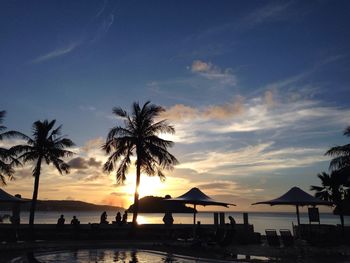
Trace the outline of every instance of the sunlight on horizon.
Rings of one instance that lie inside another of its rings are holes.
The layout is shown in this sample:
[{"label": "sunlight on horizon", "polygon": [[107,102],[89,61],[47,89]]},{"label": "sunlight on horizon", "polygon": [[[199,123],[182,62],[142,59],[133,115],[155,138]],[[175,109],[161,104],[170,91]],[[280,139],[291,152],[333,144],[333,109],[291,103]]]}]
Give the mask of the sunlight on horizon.
[{"label": "sunlight on horizon", "polygon": [[[141,198],[147,196],[164,196],[168,193],[164,193],[165,188],[167,188],[167,184],[166,186],[167,181],[163,182],[162,182],[158,176],[154,176],[152,177],[148,176],[145,174],[141,174],[139,189],[138,190],[139,194],[139,198]],[[127,202],[128,202],[130,206],[134,201],[135,183],[136,179],[134,174],[130,174],[126,176],[131,179],[128,183],[124,186],[122,191],[126,194],[128,194]]]}]

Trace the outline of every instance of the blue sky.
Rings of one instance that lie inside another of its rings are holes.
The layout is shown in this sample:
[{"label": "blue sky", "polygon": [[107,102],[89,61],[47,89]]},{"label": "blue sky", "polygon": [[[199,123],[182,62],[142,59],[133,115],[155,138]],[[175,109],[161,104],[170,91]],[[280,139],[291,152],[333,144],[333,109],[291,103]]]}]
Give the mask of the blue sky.
[{"label": "blue sky", "polygon": [[[6,126],[28,133],[33,122],[38,119],[54,118],[63,125],[64,132],[77,143],[75,167],[69,176],[60,177],[47,167],[48,174],[42,183],[41,198],[82,199],[93,202],[126,205],[129,201],[120,201],[126,190],[132,191],[132,173],[128,187],[115,187],[113,176],[102,175],[100,165],[105,158],[99,147],[109,128],[117,123],[111,113],[112,106],[120,106],[129,109],[132,102],[150,100],[167,108],[165,116],[175,127],[178,133],[172,139],[177,143],[172,151],[182,163],[172,172],[168,173],[168,180],[154,189],[154,193],[178,195],[188,189],[182,186],[200,186],[213,196],[240,204],[236,209],[252,209],[249,203],[281,194],[291,186],[298,185],[307,191],[311,184],[318,184],[316,173],[327,170],[329,158],[322,155],[329,147],[348,142],[342,135],[343,129],[350,124],[349,86],[350,80],[350,22],[348,1],[33,1],[0,1],[0,8],[0,66],[1,108],[7,111]],[[9,191],[30,195],[31,187],[30,167],[26,167],[17,174],[18,179],[7,186]],[[94,198],[83,194],[81,189],[90,189],[97,194]]]}]

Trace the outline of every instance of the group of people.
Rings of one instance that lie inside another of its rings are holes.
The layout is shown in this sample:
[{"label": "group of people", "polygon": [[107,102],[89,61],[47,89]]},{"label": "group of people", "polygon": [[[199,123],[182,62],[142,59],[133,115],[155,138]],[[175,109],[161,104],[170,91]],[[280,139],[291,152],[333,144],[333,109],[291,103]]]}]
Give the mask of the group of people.
[{"label": "group of people", "polygon": [[[63,226],[65,223],[65,219],[63,213],[58,220],[57,222],[57,226]],[[79,225],[80,223],[80,221],[76,218],[78,217],[74,216],[73,217],[70,224],[73,225]]]},{"label": "group of people", "polygon": [[[123,225],[127,224],[127,219],[128,215],[126,210],[124,213],[122,217],[120,212],[117,212],[115,219],[116,220],[112,222],[114,224]],[[163,221],[165,225],[170,226],[173,224],[174,220],[171,212],[166,212],[163,218]],[[107,212],[105,211],[101,214],[100,219],[100,224],[109,224],[109,221],[107,221]],[[61,226],[65,224],[65,220],[64,215],[61,215],[57,222],[57,226]],[[229,215],[229,219],[232,230],[233,229],[235,228],[236,223],[233,217]],[[71,225],[79,225],[80,221],[75,217],[77,216],[73,216],[73,218],[71,221]]]},{"label": "group of people", "polygon": [[[128,215],[126,211],[125,210],[123,215],[122,217],[120,212],[117,212],[115,219],[115,221],[111,222],[114,224],[123,225],[127,224],[127,219]],[[107,220],[107,214],[105,210],[101,215],[100,220],[100,224],[107,224],[110,222],[108,221]]]},{"label": "group of people", "polygon": [[126,211],[125,210],[123,215],[122,217],[120,212],[117,212],[117,214],[115,218],[115,223],[119,225],[123,225],[127,224],[127,218],[128,216]]},{"label": "group of people", "polygon": [[[123,225],[127,224],[127,219],[128,215],[126,211],[125,211],[122,217],[120,212],[117,212],[115,219],[116,220],[111,223],[119,224],[117,225]],[[106,224],[110,223],[107,221],[107,214],[105,210],[101,215],[100,218],[100,224]],[[57,226],[63,226],[65,223],[65,219],[63,213],[59,218],[57,222]],[[76,216],[73,216],[73,219],[72,219],[70,224],[73,225],[79,225],[80,223]]]}]

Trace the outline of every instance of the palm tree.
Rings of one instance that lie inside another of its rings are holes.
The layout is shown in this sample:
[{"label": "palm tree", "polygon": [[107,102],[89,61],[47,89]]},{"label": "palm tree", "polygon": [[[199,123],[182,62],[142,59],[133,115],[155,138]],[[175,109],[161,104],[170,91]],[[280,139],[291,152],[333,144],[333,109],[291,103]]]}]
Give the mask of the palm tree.
[{"label": "palm tree", "polygon": [[[345,172],[349,175],[350,167],[350,144],[346,144],[346,145],[332,147],[324,154],[326,155],[334,157],[331,161],[330,164],[330,168],[332,171],[336,170]],[[348,137],[350,137],[350,126],[345,129],[345,130],[343,134]]]},{"label": "palm tree", "polygon": [[34,177],[34,188],[30,211],[30,217],[29,221],[30,229],[33,229],[36,204],[37,200],[42,161],[45,161],[47,165],[52,163],[56,168],[60,174],[67,173],[69,172],[69,166],[60,158],[70,156],[74,153],[64,149],[67,147],[71,147],[75,144],[71,140],[61,135],[61,125],[54,129],[53,130],[56,120],[49,121],[46,120],[42,121],[37,121],[33,123],[32,130],[32,138],[23,134],[20,134],[21,138],[25,140],[27,144],[13,146],[10,150],[18,156],[17,159],[23,163],[31,162],[35,163],[32,173]]},{"label": "palm tree", "polygon": [[136,155],[135,167],[136,165],[136,184],[134,196],[133,225],[137,225],[137,220],[139,200],[139,195],[138,191],[140,182],[141,171],[150,176],[158,175],[162,181],[166,178],[161,169],[172,169],[178,162],[176,158],[168,152],[167,148],[172,147],[174,143],[171,141],[162,139],[158,137],[158,133],[169,133],[173,134],[175,131],[173,127],[168,124],[166,120],[155,121],[165,109],[160,106],[152,105],[148,100],[141,109],[139,103],[133,103],[132,112],[130,116],[123,108],[117,107],[113,108],[113,112],[117,117],[124,119],[124,127],[118,126],[112,128],[107,135],[106,141],[102,148],[109,156],[103,168],[105,172],[110,172],[116,169],[116,178],[118,183],[123,183],[131,163],[131,157]]},{"label": "palm tree", "polygon": [[[10,179],[12,179],[14,173],[13,164],[16,164],[16,160],[13,157],[11,153],[8,149],[1,147],[0,148],[0,180],[2,185],[6,185],[6,183],[5,176],[6,176]],[[13,131],[3,132],[7,129],[6,126],[1,125],[5,116],[6,112],[7,111],[0,111],[0,141],[2,141],[5,137],[9,137],[13,136],[16,132]]]},{"label": "palm tree", "polygon": [[339,214],[341,222],[342,228],[344,228],[344,222],[343,205],[344,201],[347,197],[347,193],[348,189],[347,184],[347,180],[342,175],[338,175],[336,171],[330,174],[330,175],[325,172],[323,172],[317,175],[321,182],[321,186],[311,186],[309,190],[316,191],[315,196],[323,200],[327,201],[332,202],[336,205],[336,209]]}]

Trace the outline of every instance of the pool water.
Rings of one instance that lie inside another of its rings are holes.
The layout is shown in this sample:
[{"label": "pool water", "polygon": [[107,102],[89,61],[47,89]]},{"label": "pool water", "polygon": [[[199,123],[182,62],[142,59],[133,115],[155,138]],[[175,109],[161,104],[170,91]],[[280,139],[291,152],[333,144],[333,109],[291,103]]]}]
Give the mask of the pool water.
[{"label": "pool water", "polygon": [[[101,249],[80,249],[78,250],[70,250],[41,253],[36,253],[35,257],[39,262],[46,263],[64,263],[90,263],[102,263],[100,262],[109,263],[115,262],[126,263],[147,263],[180,263],[211,262],[215,263],[228,261],[223,261],[206,259],[183,256],[154,251],[142,250]],[[23,256],[19,258],[15,258],[9,262],[14,263],[26,262]]]}]

